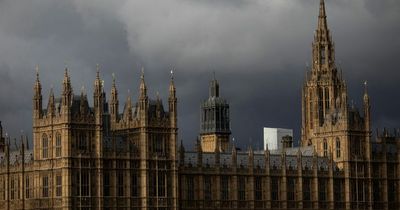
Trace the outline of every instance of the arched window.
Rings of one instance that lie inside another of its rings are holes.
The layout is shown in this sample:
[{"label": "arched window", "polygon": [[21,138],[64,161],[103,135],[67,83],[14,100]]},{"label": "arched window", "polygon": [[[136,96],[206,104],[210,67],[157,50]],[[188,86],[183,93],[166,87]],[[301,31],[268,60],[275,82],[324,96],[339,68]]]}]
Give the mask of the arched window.
[{"label": "arched window", "polygon": [[340,139],[338,138],[336,138],[336,157],[339,158],[341,157],[341,148],[339,147],[341,147],[340,143]]},{"label": "arched window", "polygon": [[60,157],[61,155],[61,135],[62,134],[58,133],[56,135],[56,147],[55,145],[56,149],[56,157]]},{"label": "arched window", "polygon": [[323,156],[326,157],[328,156],[328,146],[327,141],[328,140],[324,139],[323,144]]},{"label": "arched window", "polygon": [[42,158],[48,158],[48,138],[46,134],[43,134],[42,139]]},{"label": "arched window", "polygon": [[328,111],[330,107],[329,104],[330,106],[329,102],[330,104],[329,95],[329,89],[327,86],[325,89],[325,113],[328,112]]}]

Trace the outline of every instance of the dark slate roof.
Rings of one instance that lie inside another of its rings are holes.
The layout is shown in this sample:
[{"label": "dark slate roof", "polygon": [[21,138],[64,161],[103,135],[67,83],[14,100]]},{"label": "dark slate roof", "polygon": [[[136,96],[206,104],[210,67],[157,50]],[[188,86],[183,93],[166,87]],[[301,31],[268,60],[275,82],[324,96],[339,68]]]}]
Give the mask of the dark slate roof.
[{"label": "dark slate roof", "polygon": [[[20,151],[11,151],[10,154],[10,165],[14,165],[22,162],[22,158],[23,158],[25,163],[29,163],[33,162],[33,152],[32,150],[29,150],[25,151],[24,157],[21,157],[21,155]],[[0,153],[0,164],[5,164],[6,156],[5,158],[5,153]]]}]

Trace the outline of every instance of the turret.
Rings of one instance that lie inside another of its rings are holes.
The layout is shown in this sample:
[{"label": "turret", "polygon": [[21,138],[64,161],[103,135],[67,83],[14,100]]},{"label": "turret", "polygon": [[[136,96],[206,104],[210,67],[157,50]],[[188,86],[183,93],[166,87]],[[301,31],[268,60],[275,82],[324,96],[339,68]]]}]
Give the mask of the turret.
[{"label": "turret", "polygon": [[33,107],[33,114],[35,119],[41,118],[42,114],[42,103],[41,84],[39,78],[39,68],[40,67],[36,66],[36,81],[34,87]]},{"label": "turret", "polygon": [[98,124],[102,123],[103,106],[103,82],[100,78],[99,67],[99,65],[97,65],[97,69],[96,78],[94,84],[94,93],[93,98],[94,96],[94,107],[96,118],[96,120]]},{"label": "turret", "polygon": [[49,97],[49,99],[47,109],[47,116],[54,117],[55,115],[55,101],[53,89],[52,87],[50,90]]},{"label": "turret", "polygon": [[368,93],[367,81],[365,81],[364,84],[364,88],[363,105],[364,113],[365,125],[365,129],[369,131],[370,129],[370,125],[371,121],[370,116],[370,99]]},{"label": "turret", "polygon": [[131,120],[132,118],[132,103],[130,93],[130,91],[128,91],[128,93],[127,100],[126,100],[123,114],[123,118],[125,122],[127,122]]},{"label": "turret", "polygon": [[140,118],[142,126],[146,125],[147,123],[148,107],[148,103],[147,88],[145,83],[144,74],[144,68],[142,68],[141,78],[140,83],[139,104],[139,108]]}]

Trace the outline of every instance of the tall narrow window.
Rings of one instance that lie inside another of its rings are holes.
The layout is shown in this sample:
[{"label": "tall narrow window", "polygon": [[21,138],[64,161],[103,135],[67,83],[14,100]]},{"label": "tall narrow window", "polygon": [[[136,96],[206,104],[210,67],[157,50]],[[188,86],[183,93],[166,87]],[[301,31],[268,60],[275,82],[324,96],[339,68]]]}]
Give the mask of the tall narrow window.
[{"label": "tall narrow window", "polygon": [[2,176],[0,176],[0,198],[1,200],[5,200],[5,181],[4,181]]},{"label": "tall narrow window", "polygon": [[56,135],[56,157],[60,157],[61,155],[61,135],[62,134],[58,133]]},{"label": "tall narrow window", "polygon": [[329,93],[329,89],[327,86],[325,89],[325,113],[327,113],[330,107],[329,101],[330,103],[329,96],[330,98]]},{"label": "tall narrow window", "polygon": [[287,197],[288,201],[294,201],[295,199],[295,195],[296,183],[294,178],[288,178],[287,183]]},{"label": "tall narrow window", "polygon": [[244,176],[239,176],[238,179],[238,199],[242,201],[246,199],[246,181]]},{"label": "tall narrow window", "polygon": [[262,200],[262,177],[257,176],[256,178],[255,176],[255,200],[259,201]]},{"label": "tall narrow window", "polygon": [[63,176],[59,175],[57,176],[56,177],[56,196],[58,197],[62,196],[62,177]]},{"label": "tall narrow window", "polygon": [[194,200],[194,177],[192,176],[187,176],[186,180],[187,188],[187,200],[191,201]]},{"label": "tall narrow window", "polygon": [[324,123],[324,114],[323,97],[323,88],[321,87],[319,88],[318,89],[318,110],[319,124],[321,127]]},{"label": "tall narrow window", "polygon": [[110,196],[110,175],[108,171],[106,171],[104,172],[103,183],[103,190],[104,196]]},{"label": "tall narrow window", "polygon": [[48,176],[44,176],[43,178],[42,176],[42,197],[46,198],[49,197],[49,181]]},{"label": "tall narrow window", "polygon": [[158,196],[163,197],[166,195],[166,172],[164,171],[159,171],[158,174]]},{"label": "tall narrow window", "polygon": [[117,190],[118,196],[124,196],[124,176],[123,172],[118,172],[117,179]]},{"label": "tall narrow window", "polygon": [[90,192],[89,190],[90,186],[90,182],[89,171],[85,170],[82,170],[81,173],[81,179],[80,177],[81,185],[81,190],[80,195],[83,196],[90,196]]},{"label": "tall narrow window", "polygon": [[321,63],[321,64],[325,64],[325,62],[326,58],[324,57],[326,57],[325,54],[325,47],[321,47],[320,49]]},{"label": "tall narrow window", "polygon": [[328,156],[328,146],[327,141],[328,140],[324,139],[323,144],[323,156],[326,157]]},{"label": "tall narrow window", "polygon": [[134,170],[131,174],[131,196],[135,197],[139,196],[139,188],[140,190],[139,183],[140,183],[139,180],[139,173],[135,171]]},{"label": "tall narrow window", "polygon": [[48,158],[48,138],[46,134],[43,134],[42,139],[42,158]]},{"label": "tall narrow window", "polygon": [[27,199],[32,198],[33,194],[33,181],[30,176],[26,176],[25,179],[25,196]]},{"label": "tall narrow window", "polygon": [[15,199],[15,181],[12,177],[11,179],[10,188],[10,199],[13,200]]},{"label": "tall narrow window", "polygon": [[271,194],[271,198],[272,202],[271,203],[271,207],[275,208],[279,208],[279,197],[280,199],[279,192],[280,192],[279,185],[279,177],[271,177]]},{"label": "tall narrow window", "polygon": [[320,201],[326,201],[327,197],[327,187],[326,180],[324,179],[319,179],[318,182],[319,198]]},{"label": "tall narrow window", "polygon": [[336,138],[336,157],[339,158],[341,157],[341,148],[340,139],[338,138]]},{"label": "tall narrow window", "polygon": [[204,199],[208,201],[211,200],[212,196],[212,192],[211,188],[212,184],[211,181],[211,177],[209,176],[204,176]]},{"label": "tall narrow window", "polygon": [[229,177],[227,176],[221,176],[221,187],[220,185],[221,189],[221,200],[228,200],[229,198]]}]

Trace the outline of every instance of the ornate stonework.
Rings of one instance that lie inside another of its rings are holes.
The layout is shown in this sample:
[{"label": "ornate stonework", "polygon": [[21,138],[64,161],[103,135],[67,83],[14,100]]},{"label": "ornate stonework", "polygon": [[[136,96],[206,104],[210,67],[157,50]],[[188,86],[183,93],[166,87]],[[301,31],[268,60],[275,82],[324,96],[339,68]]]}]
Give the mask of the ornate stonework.
[{"label": "ornate stonework", "polygon": [[186,151],[182,144],[177,148],[177,101],[173,75],[169,86],[168,109],[164,110],[163,103],[158,96],[153,100],[149,99],[143,72],[140,78],[139,96],[135,104],[128,95],[121,113],[115,77],[113,80],[110,97],[107,102],[102,80],[98,71],[94,83],[93,106],[89,106],[87,95],[83,88],[79,95],[74,95],[67,69],[63,79],[61,96],[56,98],[50,89],[47,107],[43,108],[42,89],[38,74],[34,85],[33,106],[33,149],[29,148],[27,138],[11,143],[10,137],[5,136],[0,122],[0,209],[161,209],[165,210],[190,209],[291,209],[400,209],[400,131],[376,131],[377,138],[372,141],[371,130],[370,101],[365,83],[362,113],[348,103],[346,83],[335,64],[334,46],[327,24],[324,1],[320,0],[318,24],[312,48],[313,63],[303,86],[302,103],[302,147],[292,148],[293,139],[285,137],[283,150],[254,151],[251,147],[244,151],[237,151],[235,145],[230,145],[229,104],[219,96],[219,83],[214,79],[210,84],[210,97],[201,106],[201,120],[200,137],[195,151]]}]

